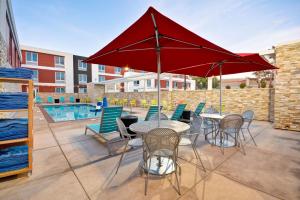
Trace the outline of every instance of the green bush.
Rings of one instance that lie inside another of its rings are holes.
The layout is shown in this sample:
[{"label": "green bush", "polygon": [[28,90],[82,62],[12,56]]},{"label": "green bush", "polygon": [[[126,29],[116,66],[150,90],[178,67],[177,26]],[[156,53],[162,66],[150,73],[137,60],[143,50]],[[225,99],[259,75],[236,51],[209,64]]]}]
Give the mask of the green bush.
[{"label": "green bush", "polygon": [[227,89],[231,89],[231,86],[230,85],[226,85],[225,88]]},{"label": "green bush", "polygon": [[266,88],[267,84],[265,80],[261,80],[261,84],[260,82],[261,88]]},{"label": "green bush", "polygon": [[241,89],[244,89],[246,87],[246,83],[241,83],[240,86]]}]

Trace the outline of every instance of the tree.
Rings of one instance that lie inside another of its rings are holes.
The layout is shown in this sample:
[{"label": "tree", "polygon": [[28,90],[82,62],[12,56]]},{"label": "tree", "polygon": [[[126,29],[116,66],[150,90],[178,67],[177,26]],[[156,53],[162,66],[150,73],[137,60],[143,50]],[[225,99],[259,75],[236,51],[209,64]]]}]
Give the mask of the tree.
[{"label": "tree", "polygon": [[275,75],[273,70],[265,70],[263,71],[258,71],[253,73],[256,78],[256,82],[257,82],[259,89],[261,86],[262,81],[264,81],[265,85],[266,88],[266,82],[268,79],[269,83],[269,87],[272,88],[273,86],[273,82]]},{"label": "tree", "polygon": [[196,88],[199,89],[207,89],[207,82],[208,82],[207,78],[197,77],[193,77],[193,80],[197,81],[196,82]]},{"label": "tree", "polygon": [[225,89],[226,88],[227,89],[231,89],[231,86],[230,85],[226,85]]},{"label": "tree", "polygon": [[219,88],[220,82],[218,78],[217,77],[213,77],[212,82],[212,88]]},{"label": "tree", "polygon": [[265,80],[261,80],[260,84],[261,88],[266,88],[267,83],[266,82]]},{"label": "tree", "polygon": [[239,87],[242,89],[246,87],[246,83],[241,83]]}]

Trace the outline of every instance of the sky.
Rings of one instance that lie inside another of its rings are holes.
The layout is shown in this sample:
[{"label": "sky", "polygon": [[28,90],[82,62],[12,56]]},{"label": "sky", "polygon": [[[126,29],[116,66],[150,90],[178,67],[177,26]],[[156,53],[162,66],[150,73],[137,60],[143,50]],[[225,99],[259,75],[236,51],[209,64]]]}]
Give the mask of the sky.
[{"label": "sky", "polygon": [[277,44],[300,39],[300,0],[212,0],[208,1],[196,0],[41,0],[12,0],[14,15],[20,44],[60,51],[68,52],[83,56],[87,56],[91,55],[103,47],[121,33],[129,26],[133,23],[151,6],[178,23],[204,38],[224,48],[234,52],[257,52],[268,49]]}]

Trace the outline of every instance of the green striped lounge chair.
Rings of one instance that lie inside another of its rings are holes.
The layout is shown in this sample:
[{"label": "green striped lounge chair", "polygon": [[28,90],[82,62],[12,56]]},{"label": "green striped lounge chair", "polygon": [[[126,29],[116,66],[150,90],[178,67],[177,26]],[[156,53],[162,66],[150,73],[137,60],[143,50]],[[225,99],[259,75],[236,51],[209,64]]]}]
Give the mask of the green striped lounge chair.
[{"label": "green striped lounge chair", "polygon": [[183,111],[184,111],[187,104],[178,104],[171,118],[171,120],[179,120],[182,115]]},{"label": "green striped lounge chair", "polygon": [[59,102],[61,103],[65,103],[65,99],[62,95],[60,98],[59,96]]},{"label": "green striped lounge chair", "polygon": [[195,115],[198,116],[202,113],[202,109],[203,110],[205,106],[205,102],[200,102],[197,107],[195,111],[194,112]]},{"label": "green striped lounge chair", "polygon": [[52,96],[48,96],[47,98],[47,102],[50,103],[54,103],[53,97]]},{"label": "green striped lounge chair", "polygon": [[35,103],[40,104],[42,103],[42,98],[40,96],[36,96],[35,99]]},{"label": "green striped lounge chair", "polygon": [[96,134],[96,135],[101,137],[105,142],[107,146],[110,155],[112,155],[111,145],[114,143],[122,140],[118,131],[118,127],[115,119],[121,117],[123,107],[117,107],[109,107],[103,108],[102,113],[100,120],[100,123],[96,124],[90,124],[86,125],[85,131],[85,135],[87,134],[87,130],[89,130]]},{"label": "green striped lounge chair", "polygon": [[75,97],[74,96],[70,96],[70,97],[69,101],[70,99],[70,103],[75,103]]},{"label": "green striped lounge chair", "polygon": [[[146,116],[145,119],[145,121],[149,121],[150,117],[151,116],[157,113],[158,113],[158,106],[150,106]],[[162,106],[161,107],[162,109]]]}]

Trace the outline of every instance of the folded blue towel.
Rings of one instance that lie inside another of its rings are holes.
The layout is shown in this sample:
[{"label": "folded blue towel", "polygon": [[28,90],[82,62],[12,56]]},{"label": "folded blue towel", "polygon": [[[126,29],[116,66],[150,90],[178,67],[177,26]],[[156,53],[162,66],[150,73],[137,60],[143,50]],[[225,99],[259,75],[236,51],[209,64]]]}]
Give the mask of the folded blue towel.
[{"label": "folded blue towel", "polygon": [[0,141],[14,139],[22,138],[26,138],[28,135],[28,119],[24,119],[20,118],[21,119],[0,119]]},{"label": "folded blue towel", "polygon": [[3,149],[0,150],[0,172],[4,172],[8,171],[21,169],[27,167],[28,167],[28,147],[27,145],[24,145],[20,146],[15,146]]},{"label": "folded blue towel", "polygon": [[17,93],[6,92],[4,93],[0,93],[0,102],[1,102],[0,106],[0,110],[20,109],[28,108],[28,93],[17,92]]},{"label": "folded blue towel", "polygon": [[33,73],[33,71],[32,70],[18,67],[19,68],[10,68],[0,67],[0,77],[5,78],[15,78],[28,79],[32,79]]}]

